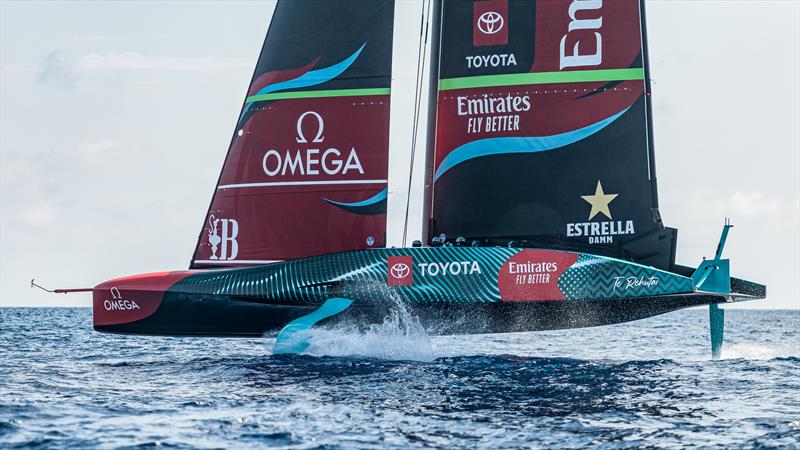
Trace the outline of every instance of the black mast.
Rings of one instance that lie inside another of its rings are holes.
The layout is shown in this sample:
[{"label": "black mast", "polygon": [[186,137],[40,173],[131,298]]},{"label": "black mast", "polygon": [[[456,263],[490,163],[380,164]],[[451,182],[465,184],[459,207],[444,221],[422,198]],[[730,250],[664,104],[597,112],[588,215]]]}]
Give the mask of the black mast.
[{"label": "black mast", "polygon": [[651,188],[651,195],[654,218],[659,224],[661,222],[658,199],[656,169],[655,164],[654,141],[652,103],[651,99],[652,95],[647,37],[647,32],[645,8],[645,0],[640,0],[640,14],[642,49],[642,54],[645,82],[646,123],[648,139],[648,151],[649,173]]}]

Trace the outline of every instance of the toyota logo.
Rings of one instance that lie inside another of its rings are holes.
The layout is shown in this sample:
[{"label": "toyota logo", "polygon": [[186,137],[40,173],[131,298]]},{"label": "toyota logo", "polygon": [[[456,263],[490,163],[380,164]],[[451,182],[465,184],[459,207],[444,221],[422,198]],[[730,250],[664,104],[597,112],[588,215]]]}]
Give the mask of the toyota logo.
[{"label": "toyota logo", "polygon": [[407,277],[410,273],[410,269],[408,265],[404,263],[396,263],[390,268],[390,272],[393,277],[398,279],[402,279]]},{"label": "toyota logo", "polygon": [[493,11],[489,11],[482,14],[479,18],[477,24],[478,28],[482,33],[490,35],[499,32],[503,28],[504,24],[504,20],[502,16],[498,13]]}]

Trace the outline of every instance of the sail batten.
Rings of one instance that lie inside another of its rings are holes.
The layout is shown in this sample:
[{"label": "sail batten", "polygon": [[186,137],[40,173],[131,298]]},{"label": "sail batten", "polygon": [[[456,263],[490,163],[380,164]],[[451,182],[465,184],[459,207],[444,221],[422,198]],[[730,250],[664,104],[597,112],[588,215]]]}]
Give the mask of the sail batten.
[{"label": "sail batten", "polygon": [[318,90],[302,91],[296,91],[262,94],[258,94],[247,98],[247,102],[253,102],[288,99],[303,98],[341,97],[342,96],[363,96],[386,95],[390,94],[390,88],[363,88],[361,89]]},{"label": "sail batten", "polygon": [[604,82],[635,80],[644,80],[644,72],[643,68],[627,68],[623,69],[605,69],[559,72],[521,73],[452,78],[439,80],[439,90],[447,90],[486,87],[569,83]]}]

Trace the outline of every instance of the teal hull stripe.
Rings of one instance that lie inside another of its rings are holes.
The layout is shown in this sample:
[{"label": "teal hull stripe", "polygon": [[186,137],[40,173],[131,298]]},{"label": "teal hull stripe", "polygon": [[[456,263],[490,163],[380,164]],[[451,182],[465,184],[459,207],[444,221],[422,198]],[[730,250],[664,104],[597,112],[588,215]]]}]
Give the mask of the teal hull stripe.
[{"label": "teal hull stripe", "polygon": [[[387,298],[387,289],[405,301],[412,303],[451,303],[472,302],[477,303],[502,301],[498,281],[499,272],[508,259],[522,250],[518,248],[498,247],[439,247],[435,248],[384,248],[331,254],[248,268],[223,269],[197,274],[180,281],[170,290],[186,293],[208,293],[249,298],[255,301],[268,301],[278,299],[293,305],[321,305],[332,296],[345,297],[357,303],[371,303],[377,298]],[[692,279],[641,265],[611,258],[582,254],[577,262],[558,279],[558,286],[569,301],[613,299],[694,292]],[[406,286],[387,287],[388,258],[392,256],[413,256],[413,284]],[[614,279],[648,280],[652,277],[659,279],[651,284],[645,283],[622,289],[614,284]],[[480,271],[471,271],[473,262],[478,262]],[[332,283],[336,284],[336,294],[331,291]],[[453,275],[453,268],[457,264],[458,272]],[[424,271],[422,264],[429,265]]]}]

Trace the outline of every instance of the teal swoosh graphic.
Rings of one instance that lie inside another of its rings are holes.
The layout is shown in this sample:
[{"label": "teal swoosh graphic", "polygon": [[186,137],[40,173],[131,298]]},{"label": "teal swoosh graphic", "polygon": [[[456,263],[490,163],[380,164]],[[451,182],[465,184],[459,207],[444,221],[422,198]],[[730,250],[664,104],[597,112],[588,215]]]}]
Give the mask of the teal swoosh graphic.
[{"label": "teal swoosh graphic", "polygon": [[339,202],[322,198],[327,202],[336,206],[351,207],[360,207],[369,206],[379,202],[387,198],[388,188],[385,188],[377,194],[365,200],[358,202],[351,203]]},{"label": "teal swoosh graphic", "polygon": [[472,159],[487,156],[505,154],[542,152],[555,149],[569,145],[585,138],[599,131],[617,119],[630,108],[627,108],[620,112],[603,120],[579,129],[564,133],[547,136],[523,137],[502,137],[482,139],[464,144],[456,148],[445,157],[435,172],[434,181],[439,179],[443,174],[457,165]]},{"label": "teal swoosh graphic", "polygon": [[[266,86],[257,92],[255,95],[261,95],[284,90],[307,87],[321,84],[331,80],[339,76],[351,66],[360,55],[366,45],[366,41],[360,48],[347,58],[334,65],[320,69],[309,71],[293,79],[280,82]],[[246,106],[242,114],[243,118],[254,102],[250,102]]]},{"label": "teal swoosh graphic", "polygon": [[[323,197],[322,200],[332,205],[349,212],[357,214],[368,215],[374,215],[386,213],[386,207],[385,203],[388,195],[388,188],[385,188],[373,196],[367,199],[357,202],[350,203],[334,201]],[[384,202],[382,206],[378,207],[382,202]]]},{"label": "teal swoosh graphic", "polygon": [[257,92],[255,95],[259,95],[266,94],[283,90],[307,87],[321,84],[335,78],[348,69],[359,56],[366,44],[366,41],[362,46],[346,59],[338,63],[328,67],[307,72],[293,79],[280,82],[266,86]]}]

